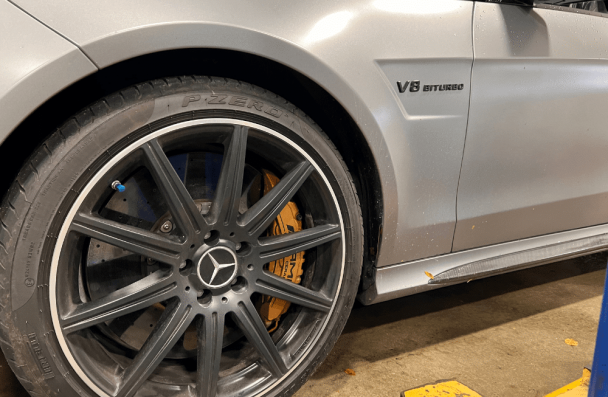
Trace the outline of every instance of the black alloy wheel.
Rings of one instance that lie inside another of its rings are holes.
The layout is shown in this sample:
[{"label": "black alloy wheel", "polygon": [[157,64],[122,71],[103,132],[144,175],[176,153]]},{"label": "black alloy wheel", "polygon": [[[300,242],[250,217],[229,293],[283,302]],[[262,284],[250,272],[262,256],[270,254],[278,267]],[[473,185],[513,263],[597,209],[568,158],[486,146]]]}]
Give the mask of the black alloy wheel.
[{"label": "black alloy wheel", "polygon": [[[124,102],[113,107],[114,97],[88,107],[90,120],[70,136],[60,131],[63,147],[50,151],[52,136],[41,150],[52,154],[36,167],[37,178],[31,192],[30,216],[41,218],[28,230],[20,228],[21,238],[39,245],[35,280],[37,298],[13,309],[13,322],[24,334],[49,335],[42,350],[52,376],[34,383],[37,392],[47,395],[59,387],[69,396],[253,396],[258,395],[289,396],[302,385],[331,349],[344,325],[356,293],[362,257],[362,228],[359,204],[346,168],[333,146],[304,115],[280,98],[251,86],[229,80],[194,77],[152,82],[131,88],[138,93],[131,100],[128,89],[119,94]],[[297,204],[303,230],[279,235],[271,235],[268,229],[289,202]],[[297,284],[270,272],[267,264],[304,252],[301,283]],[[278,298],[291,303],[272,330],[260,315],[260,303],[263,296]],[[280,181],[266,194],[260,193],[260,176],[271,171]]]}]

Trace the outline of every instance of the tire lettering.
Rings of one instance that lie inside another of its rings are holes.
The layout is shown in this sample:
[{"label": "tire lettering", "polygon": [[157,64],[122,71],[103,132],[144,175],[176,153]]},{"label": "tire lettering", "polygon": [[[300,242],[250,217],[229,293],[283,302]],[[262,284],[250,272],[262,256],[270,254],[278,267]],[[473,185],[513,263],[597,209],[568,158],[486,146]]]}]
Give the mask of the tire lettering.
[{"label": "tire lettering", "polygon": [[44,378],[45,379],[49,379],[54,378],[54,374],[50,365],[47,360],[37,339],[37,335],[35,333],[31,333],[27,335],[27,341],[31,352],[38,364],[38,366]]},{"label": "tire lettering", "polygon": [[245,107],[247,100],[247,98],[238,96],[233,96],[229,103],[229,105],[244,107]]},{"label": "tire lettering", "polygon": [[211,97],[212,99],[208,101],[208,104],[225,104],[227,103],[223,101],[229,96],[225,95],[211,95]]},{"label": "tire lettering", "polygon": [[277,118],[278,118],[282,115],[282,111],[275,108],[268,108],[270,109],[266,109],[265,112],[266,113]]},{"label": "tire lettering", "polygon": [[200,100],[202,96],[198,95],[190,95],[192,96],[188,96],[184,97],[184,99],[182,103],[182,107],[187,107],[191,102],[195,102]]},{"label": "tire lettering", "polygon": [[253,106],[256,110],[261,111],[262,111],[264,104],[264,103],[260,101],[252,100],[247,106],[247,108],[252,108]]},{"label": "tire lettering", "polygon": [[24,285],[29,288],[33,287],[35,284],[35,280],[30,276],[33,258],[35,247],[35,243],[32,241],[28,247],[27,256],[25,266],[24,281]]}]

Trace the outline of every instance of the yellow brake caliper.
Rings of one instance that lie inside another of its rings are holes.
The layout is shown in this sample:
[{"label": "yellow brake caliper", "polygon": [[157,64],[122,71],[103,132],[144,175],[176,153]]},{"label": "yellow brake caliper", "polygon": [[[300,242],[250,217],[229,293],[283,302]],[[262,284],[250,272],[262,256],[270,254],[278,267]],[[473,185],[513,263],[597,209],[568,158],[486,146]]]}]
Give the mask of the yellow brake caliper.
[{"label": "yellow brake caliper", "polygon": [[[302,266],[304,262],[304,251],[269,263],[268,270],[273,273],[296,284],[300,284],[303,271]],[[271,236],[297,232],[302,230],[302,221],[298,220],[299,212],[297,205],[293,202],[289,202],[283,209],[270,227],[269,234]],[[289,308],[290,302],[270,296],[263,296],[260,310],[260,314],[270,332],[273,332],[278,326],[280,318]],[[271,171],[263,170],[263,192],[265,196],[280,180]]]}]

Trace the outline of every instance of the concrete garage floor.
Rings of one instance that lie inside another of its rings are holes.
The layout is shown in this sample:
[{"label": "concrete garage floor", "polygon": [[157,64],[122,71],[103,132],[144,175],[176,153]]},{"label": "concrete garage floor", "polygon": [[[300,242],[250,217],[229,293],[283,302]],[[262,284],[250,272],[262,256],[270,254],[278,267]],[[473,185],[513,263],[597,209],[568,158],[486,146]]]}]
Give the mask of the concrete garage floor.
[{"label": "concrete garage floor", "polygon": [[[585,365],[591,365],[604,283],[607,254],[597,254],[425,293],[367,307],[356,305],[343,334],[325,362],[307,384],[297,393],[296,397],[346,396],[350,397],[377,396],[398,397],[402,391],[439,380],[456,379],[485,397],[498,396],[541,397],[579,378]],[[11,373],[4,359],[0,354],[0,397],[27,397],[26,393]],[[564,341],[568,337],[580,342],[577,347],[569,346]],[[355,370],[354,376],[345,373],[346,368]]]},{"label": "concrete garage floor", "polygon": [[[341,337],[327,359],[312,378],[295,396],[300,397],[338,396],[359,397],[379,396],[398,397],[402,391],[439,380],[456,379],[485,397],[497,396],[538,397],[543,396],[581,377],[583,367],[591,365],[602,297],[607,255],[597,254],[428,292],[367,307],[356,305]],[[571,337],[580,343],[575,348],[563,341]],[[343,372],[347,369],[355,370],[354,377]]]}]

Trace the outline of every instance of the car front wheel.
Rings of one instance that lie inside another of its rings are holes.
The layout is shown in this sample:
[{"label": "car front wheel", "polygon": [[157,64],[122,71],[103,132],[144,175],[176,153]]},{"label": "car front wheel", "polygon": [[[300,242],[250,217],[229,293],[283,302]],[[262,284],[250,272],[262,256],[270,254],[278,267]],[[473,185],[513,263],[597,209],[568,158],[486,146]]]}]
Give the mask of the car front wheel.
[{"label": "car front wheel", "polygon": [[295,393],[327,355],[346,323],[358,286],[364,245],[360,205],[350,176],[335,147],[309,118],[285,100],[259,88],[233,80],[195,76],[158,80],[138,85],[109,96],[78,113],[44,143],[26,163],[2,205],[0,241],[0,345],[18,377],[32,395],[91,396],[287,396]]}]

